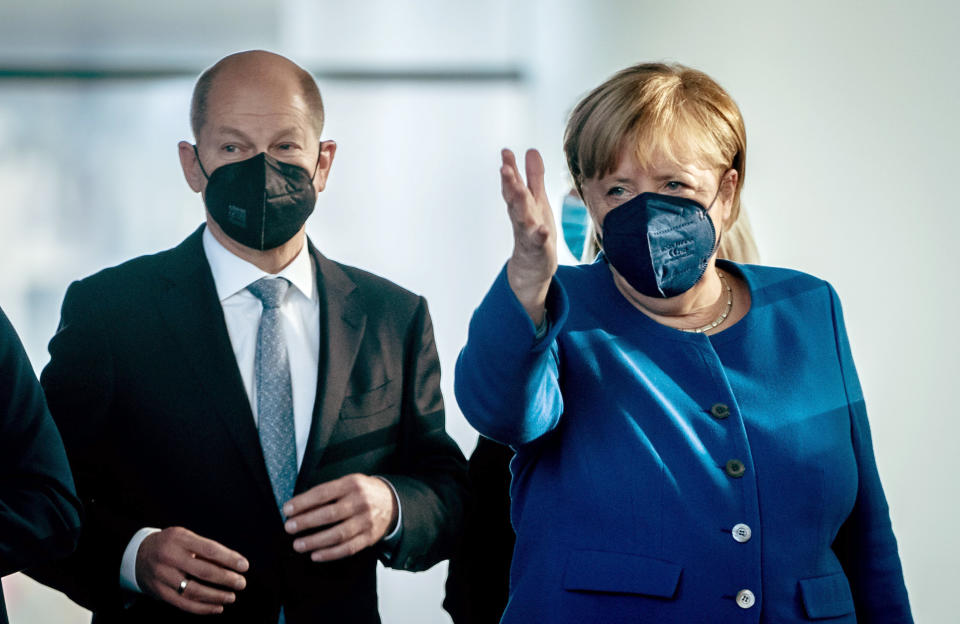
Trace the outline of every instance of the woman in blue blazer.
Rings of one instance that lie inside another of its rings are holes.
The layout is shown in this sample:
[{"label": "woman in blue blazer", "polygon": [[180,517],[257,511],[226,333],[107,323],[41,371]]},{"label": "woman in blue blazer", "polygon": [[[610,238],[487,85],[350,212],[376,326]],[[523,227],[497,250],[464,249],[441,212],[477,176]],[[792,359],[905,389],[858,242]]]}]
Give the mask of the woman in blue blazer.
[{"label": "woman in blue blazer", "polygon": [[533,149],[526,154],[526,186],[511,152],[503,151],[502,186],[514,230],[514,252],[475,313],[456,371],[456,394],[465,416],[482,434],[514,447],[511,520],[517,533],[509,602],[502,622],[856,622],[912,622],[887,506],[876,468],[865,409],[836,294],[828,283],[800,272],[716,260],[718,243],[736,221],[745,168],[745,132],[739,111],[729,95],[705,74],[677,65],[644,64],[620,72],[586,96],[572,113],[564,140],[568,166],[598,231],[603,252],[594,264],[557,268],[555,223],[544,193],[542,160]]}]

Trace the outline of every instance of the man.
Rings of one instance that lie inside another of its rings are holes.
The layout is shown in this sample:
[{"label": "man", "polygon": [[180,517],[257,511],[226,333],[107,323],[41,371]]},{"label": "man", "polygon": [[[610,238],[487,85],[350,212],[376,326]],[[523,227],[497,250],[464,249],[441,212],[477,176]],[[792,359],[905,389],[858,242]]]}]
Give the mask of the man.
[{"label": "man", "polygon": [[207,223],[176,248],[110,269],[70,285],[64,300],[61,327],[50,344],[51,361],[41,377],[53,414],[62,431],[89,519],[75,557],[60,573],[42,576],[92,610],[98,622],[194,622],[198,615],[220,614],[223,622],[378,622],[375,574],[376,559],[405,570],[423,570],[449,555],[460,522],[465,471],[462,453],[445,432],[438,360],[426,301],[381,278],[328,260],[307,241],[303,225],[328,179],[337,145],[320,139],[324,108],[312,77],[285,57],[254,50],[228,56],[202,74],[195,87],[191,115],[196,144],[179,143],[180,161],[189,186],[204,197]]},{"label": "man", "polygon": [[[73,481],[60,436],[48,411],[42,391],[20,341],[4,313],[0,310],[0,577],[27,567],[68,555],[74,549],[80,529],[80,503],[76,497]],[[3,595],[0,590],[0,624],[8,624]]]}]

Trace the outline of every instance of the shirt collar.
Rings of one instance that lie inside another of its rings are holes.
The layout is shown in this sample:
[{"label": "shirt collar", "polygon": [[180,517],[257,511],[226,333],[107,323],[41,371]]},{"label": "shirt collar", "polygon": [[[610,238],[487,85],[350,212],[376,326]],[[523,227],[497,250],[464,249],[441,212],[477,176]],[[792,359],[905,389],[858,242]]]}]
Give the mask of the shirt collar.
[{"label": "shirt collar", "polygon": [[230,252],[213,236],[208,228],[204,228],[202,236],[203,248],[211,269],[218,297],[221,302],[245,290],[247,286],[264,277],[284,277],[309,300],[315,300],[317,289],[313,263],[311,259],[306,241],[298,254],[293,261],[277,274],[270,274]]}]

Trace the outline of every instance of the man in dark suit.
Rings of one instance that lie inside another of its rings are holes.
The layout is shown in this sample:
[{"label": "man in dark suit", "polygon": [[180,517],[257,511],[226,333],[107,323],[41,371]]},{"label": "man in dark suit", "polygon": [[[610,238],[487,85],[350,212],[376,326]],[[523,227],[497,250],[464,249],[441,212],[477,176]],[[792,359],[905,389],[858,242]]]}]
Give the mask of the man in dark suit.
[{"label": "man in dark suit", "polygon": [[133,260],[70,285],[64,300],[60,328],[50,344],[51,361],[41,377],[54,417],[62,431],[88,518],[76,555],[59,569],[40,576],[95,612],[95,622],[189,622],[209,613],[226,622],[378,622],[375,565],[378,558],[396,568],[421,571],[449,555],[460,524],[465,477],[464,457],[445,431],[438,359],[426,301],[381,278],[327,259],[306,238],[304,224],[329,174],[337,145],[319,139],[324,117],[320,95],[310,74],[283,57],[257,50],[228,56],[202,74],[196,85],[191,113],[196,144],[179,143],[180,160],[189,186],[204,196],[207,223],[173,250]]},{"label": "man in dark suit", "polygon": [[[80,529],[80,506],[61,439],[47,408],[42,391],[20,341],[4,313],[0,309],[0,577],[27,567],[65,556],[74,550]],[[0,593],[0,624],[7,624],[7,618],[2,590]]]}]

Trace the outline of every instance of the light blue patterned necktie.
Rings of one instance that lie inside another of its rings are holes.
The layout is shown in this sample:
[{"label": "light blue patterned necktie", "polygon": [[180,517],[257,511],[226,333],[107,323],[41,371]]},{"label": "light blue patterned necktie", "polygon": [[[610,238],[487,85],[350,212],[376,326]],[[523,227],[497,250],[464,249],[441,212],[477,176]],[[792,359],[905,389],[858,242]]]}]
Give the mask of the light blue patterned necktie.
[{"label": "light blue patterned necktie", "polygon": [[263,278],[248,286],[248,290],[262,302],[263,309],[259,325],[255,361],[255,375],[259,438],[278,509],[292,497],[297,475],[296,451],[291,378],[287,351],[281,323],[280,308],[290,283],[282,278]]},{"label": "light blue patterned necktie", "polygon": [[[282,505],[292,497],[297,476],[296,447],[290,370],[288,356],[281,323],[280,307],[290,284],[285,278],[262,278],[246,288],[261,301],[263,306],[258,332],[255,360],[255,373],[257,396],[258,430],[262,450],[276,502],[282,513]],[[281,606],[277,624],[285,624],[285,613]]]}]

